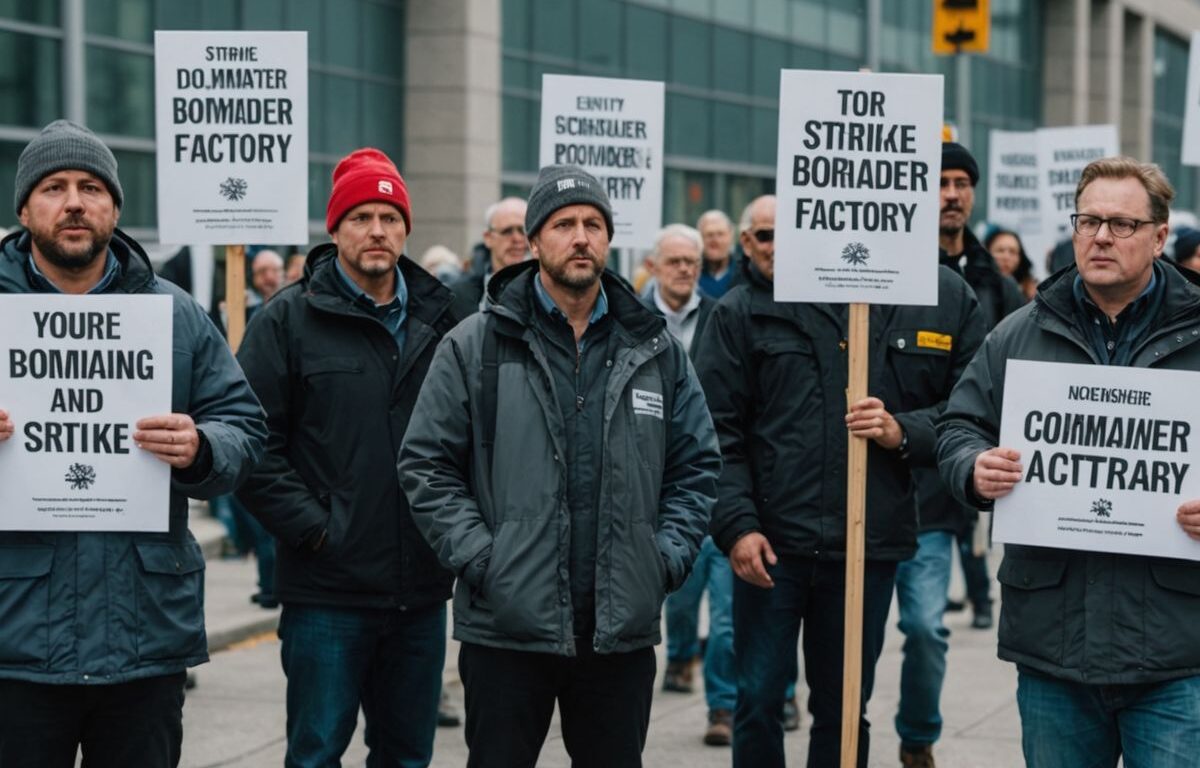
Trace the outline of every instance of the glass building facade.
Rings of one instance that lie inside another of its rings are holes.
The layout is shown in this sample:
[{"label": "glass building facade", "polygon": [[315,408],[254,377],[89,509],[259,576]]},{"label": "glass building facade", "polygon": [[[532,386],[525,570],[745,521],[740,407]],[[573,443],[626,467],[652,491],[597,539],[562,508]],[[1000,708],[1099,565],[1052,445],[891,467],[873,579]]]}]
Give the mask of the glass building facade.
[{"label": "glass building facade", "polygon": [[1177,195],[1174,207],[1197,211],[1197,168],[1182,166],[1181,158],[1189,51],[1188,42],[1161,30],[1156,30],[1154,42],[1154,108],[1152,116],[1152,160],[1161,166],[1175,188]]}]

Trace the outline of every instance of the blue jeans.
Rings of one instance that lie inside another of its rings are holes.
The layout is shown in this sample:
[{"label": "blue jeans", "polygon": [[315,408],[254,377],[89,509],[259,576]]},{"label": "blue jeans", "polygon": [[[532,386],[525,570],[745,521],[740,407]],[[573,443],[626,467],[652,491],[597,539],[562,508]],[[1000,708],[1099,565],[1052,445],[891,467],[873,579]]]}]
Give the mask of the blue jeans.
[{"label": "blue jeans", "polygon": [[894,724],[903,745],[932,744],[938,740],[942,726],[939,703],[945,675],[948,631],[943,623],[951,572],[954,535],[948,531],[929,531],[918,535],[918,549],[914,557],[898,565],[896,577],[896,592],[899,611],[899,628],[905,636],[900,683],[900,700]]},{"label": "blue jeans", "polygon": [[992,602],[990,595],[991,577],[988,571],[986,554],[975,555],[973,549],[973,531],[968,531],[958,538],[961,567],[965,584],[967,598],[975,612],[981,612],[990,610]]},{"label": "blue jeans", "polygon": [[1123,754],[1125,768],[1190,768],[1200,759],[1200,675],[1155,684],[1103,685],[1075,683],[1048,677],[1019,668],[1017,699],[1022,725],[1022,748],[1028,768],[1114,768]]},{"label": "blue jeans", "polygon": [[360,704],[366,720],[365,741],[369,751],[367,767],[414,768],[428,766],[432,755],[446,644],[446,609],[444,604],[412,613],[389,609],[360,609],[285,603],[280,621],[282,667],[287,678],[287,768],[323,768],[337,766],[354,733]]},{"label": "blue jeans", "polygon": [[[777,565],[767,567],[776,586],[766,590],[735,578],[734,589],[734,633],[738,694],[734,728],[733,768],[769,768],[785,766],[781,713],[788,673],[796,667],[796,648],[803,622],[804,670],[809,689],[808,709],[812,716],[808,762],[809,768],[823,768],[840,765],[840,750],[844,635],[845,563],[780,555]],[[883,645],[896,569],[896,563],[868,561],[865,565],[862,652],[861,708],[858,765],[865,768],[869,751],[869,724],[864,715],[873,686],[875,665]]]},{"label": "blue jeans", "polygon": [[225,525],[227,533],[237,552],[241,553],[254,552],[257,565],[259,591],[265,596],[274,597],[275,543],[274,539],[257,520],[245,508],[232,493],[212,498],[209,503],[212,514]]},{"label": "blue jeans", "polygon": [[691,574],[680,589],[668,596],[665,603],[668,661],[689,661],[698,654],[698,618],[700,602],[706,587],[709,593],[709,632],[703,664],[706,702],[709,709],[733,710],[736,704],[736,686],[734,662],[732,604],[733,574],[729,561],[716,546],[711,537],[704,538]]}]

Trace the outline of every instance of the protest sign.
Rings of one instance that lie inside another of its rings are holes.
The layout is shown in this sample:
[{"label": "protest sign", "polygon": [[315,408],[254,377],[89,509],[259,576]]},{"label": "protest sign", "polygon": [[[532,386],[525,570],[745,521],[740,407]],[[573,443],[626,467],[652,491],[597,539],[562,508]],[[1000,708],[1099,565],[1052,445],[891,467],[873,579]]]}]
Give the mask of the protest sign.
[{"label": "protest sign", "polygon": [[1093,160],[1118,154],[1119,150],[1117,128],[1111,124],[1079,127],[1043,128],[1037,131],[1037,142],[1039,185],[1039,204],[1042,219],[1041,240],[1049,246],[1068,238],[1071,234],[1069,218],[1075,207],[1075,191],[1083,169]]},{"label": "protest sign", "polygon": [[993,130],[989,136],[988,218],[989,223],[1014,231],[1021,237],[1030,253],[1034,253],[1032,243],[1040,238],[1041,220],[1039,205],[1036,131],[1016,132]]},{"label": "protest sign", "polygon": [[1200,458],[1200,436],[1193,399],[1200,384],[1200,373],[1126,367],[1044,363],[1013,359],[1007,362],[1000,445],[1019,451],[1024,474],[1014,491],[996,502],[993,532],[995,541],[1049,547],[1200,560],[1200,542],[1190,539],[1176,522],[1176,509],[1185,501],[1200,498],[1200,472],[1194,466]]},{"label": "protest sign", "polygon": [[155,31],[155,49],[158,209],[159,234],[161,242],[218,244],[261,243],[304,244],[308,242],[308,117],[307,32],[183,32]]},{"label": "protest sign", "polygon": [[1183,137],[1181,153],[1181,163],[1188,165],[1200,165],[1200,31],[1195,31],[1192,36],[1190,50],[1184,114]]},{"label": "protest sign", "polygon": [[580,166],[596,177],[605,188],[613,209],[614,231],[611,246],[622,248],[650,248],[661,225],[663,171],[664,87],[662,82],[607,78],[543,75],[539,162],[541,166],[567,164]]},{"label": "protest sign", "polygon": [[47,294],[0,295],[0,393],[0,403],[9,413],[16,432],[0,445],[0,530],[73,531],[168,531],[170,466],[133,444],[134,424],[143,417],[170,413],[172,378],[172,297],[164,295],[117,295],[71,296]]},{"label": "protest sign", "polygon": [[944,81],[940,75],[873,74],[823,71],[785,70],[781,72],[774,274],[775,298],[780,301],[839,302],[933,305],[937,303],[938,180],[940,171]]}]

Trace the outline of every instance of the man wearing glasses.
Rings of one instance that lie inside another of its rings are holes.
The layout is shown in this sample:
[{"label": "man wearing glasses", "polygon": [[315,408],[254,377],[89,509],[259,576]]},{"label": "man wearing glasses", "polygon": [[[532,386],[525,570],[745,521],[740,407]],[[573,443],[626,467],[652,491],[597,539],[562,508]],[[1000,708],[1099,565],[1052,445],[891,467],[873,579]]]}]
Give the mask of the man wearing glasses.
[{"label": "man wearing glasses", "polygon": [[[938,269],[938,307],[871,307],[870,396],[847,406],[847,305],[776,302],[773,297],[775,198],[767,195],[752,202],[740,219],[740,238],[749,260],[747,280],[730,290],[712,312],[695,361],[725,458],[710,533],[735,572],[733,607],[737,703],[734,719],[733,766],[761,768],[784,765],[782,707],[801,629],[812,720],[808,765],[838,766],[840,757],[846,529],[846,455],[849,434],[868,440],[867,518],[862,661],[862,701],[865,712],[884,635],[898,561],[911,557],[916,549],[916,510],[910,467],[933,464],[934,418],[983,338],[983,321],[970,286],[949,269]],[[865,767],[869,748],[869,724],[862,720],[858,764]]]},{"label": "man wearing glasses", "polygon": [[490,256],[490,260],[452,283],[450,287],[454,294],[451,309],[459,319],[483,309],[486,286],[492,275],[505,267],[525,260],[529,255],[529,246],[524,225],[527,203],[520,198],[509,197],[492,204],[485,213],[485,230],[483,234],[483,243]]},{"label": "man wearing glasses", "polygon": [[[1128,768],[1194,766],[1200,749],[1200,562],[1008,545],[999,572],[1003,595],[999,632],[999,657],[1016,663],[1025,762],[1041,767],[1115,766],[1120,755]],[[1158,166],[1123,157],[1098,159],[1084,169],[1077,187],[1072,240],[1076,264],[1041,284],[1034,302],[991,333],[955,388],[939,428],[938,460],[946,485],[966,503],[983,508],[1011,492],[1022,476],[1022,457],[1014,450],[997,445],[1007,359],[1018,359],[1200,371],[1200,291],[1167,261],[1159,259],[1167,238],[1168,207],[1175,193]],[[1200,540],[1200,499],[1180,505],[1175,517],[1187,535]]]}]

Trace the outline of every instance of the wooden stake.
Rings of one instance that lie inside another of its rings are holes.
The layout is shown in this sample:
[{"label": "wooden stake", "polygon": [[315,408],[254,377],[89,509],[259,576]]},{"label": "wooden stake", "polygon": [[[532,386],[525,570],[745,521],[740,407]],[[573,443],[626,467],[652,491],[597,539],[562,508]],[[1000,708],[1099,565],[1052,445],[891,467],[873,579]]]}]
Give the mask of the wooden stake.
[{"label": "wooden stake", "polygon": [[244,334],[245,326],[246,295],[245,290],[245,245],[227,245],[225,251],[225,266],[226,288],[225,294],[227,339],[232,350],[236,354]]},{"label": "wooden stake", "polygon": [[[855,768],[857,761],[861,699],[862,659],[862,636],[865,548],[865,500],[867,469],[867,440],[850,435],[848,439],[846,563],[846,582],[845,603],[841,762],[842,768]],[[848,403],[854,403],[868,396],[869,323],[870,305],[863,303],[849,304],[848,350],[849,354]]]}]

